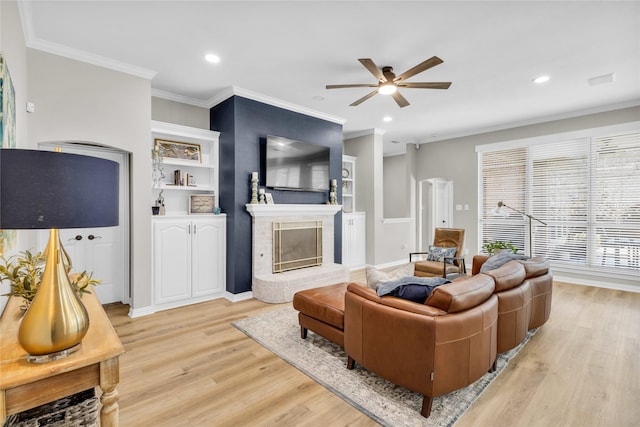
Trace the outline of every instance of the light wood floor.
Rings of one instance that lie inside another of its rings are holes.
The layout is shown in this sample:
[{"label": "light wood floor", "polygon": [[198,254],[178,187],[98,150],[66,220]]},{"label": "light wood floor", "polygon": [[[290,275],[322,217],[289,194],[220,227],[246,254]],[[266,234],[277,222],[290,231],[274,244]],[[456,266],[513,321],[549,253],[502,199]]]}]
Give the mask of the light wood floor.
[{"label": "light wood floor", "polygon": [[[121,359],[120,386],[120,426],[376,426],[375,422],[230,325],[231,321],[281,307],[252,300],[234,303],[221,299],[133,319],[127,317],[128,305],[114,304],[105,307],[126,350]],[[639,426],[640,420],[640,294],[559,283],[555,282],[551,318],[457,423],[456,427],[480,426]],[[357,272],[351,277],[362,282],[364,274]]]}]

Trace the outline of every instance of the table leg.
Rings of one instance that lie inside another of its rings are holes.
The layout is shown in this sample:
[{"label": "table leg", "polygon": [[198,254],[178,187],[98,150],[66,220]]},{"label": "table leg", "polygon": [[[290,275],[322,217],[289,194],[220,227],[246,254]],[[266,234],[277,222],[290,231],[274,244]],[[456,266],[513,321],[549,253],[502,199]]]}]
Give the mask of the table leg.
[{"label": "table leg", "polygon": [[1,390],[0,393],[0,422],[3,426],[4,424],[7,416],[6,409],[6,397],[5,390]]},{"label": "table leg", "polygon": [[100,386],[102,393],[100,400],[101,404],[100,419],[100,423],[101,427],[118,427],[118,415],[119,411],[117,385],[119,382],[119,358],[115,357],[110,359],[100,362]]}]

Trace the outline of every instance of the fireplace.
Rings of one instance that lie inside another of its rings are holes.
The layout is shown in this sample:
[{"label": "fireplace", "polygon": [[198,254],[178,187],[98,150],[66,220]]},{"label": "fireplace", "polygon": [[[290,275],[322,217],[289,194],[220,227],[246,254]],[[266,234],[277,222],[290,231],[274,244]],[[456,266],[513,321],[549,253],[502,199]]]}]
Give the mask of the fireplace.
[{"label": "fireplace", "polygon": [[322,251],[322,239],[323,221],[289,221],[285,222],[273,221],[273,273],[279,273],[290,270],[314,266],[321,265],[323,260]]},{"label": "fireplace", "polygon": [[[334,216],[341,209],[341,205],[267,204],[247,204],[246,208],[252,217],[252,293],[254,298],[270,303],[291,302],[296,291],[349,281],[349,267],[334,263]],[[293,242],[293,249],[286,249],[290,242],[290,231],[294,235],[293,239],[302,240],[303,244]],[[284,242],[284,250],[276,248]],[[302,236],[295,237],[299,230]]]}]

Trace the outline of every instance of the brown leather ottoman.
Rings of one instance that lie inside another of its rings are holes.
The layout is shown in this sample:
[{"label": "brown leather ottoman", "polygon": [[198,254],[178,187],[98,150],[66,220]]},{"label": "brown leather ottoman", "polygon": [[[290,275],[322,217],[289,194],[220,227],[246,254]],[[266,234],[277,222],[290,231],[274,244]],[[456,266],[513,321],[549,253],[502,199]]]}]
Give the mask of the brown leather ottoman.
[{"label": "brown leather ottoman", "polygon": [[307,330],[311,330],[344,348],[344,310],[345,304],[344,300],[348,282],[300,291],[294,294],[293,301],[293,307],[300,312],[298,316],[301,329],[301,338],[306,340]]}]

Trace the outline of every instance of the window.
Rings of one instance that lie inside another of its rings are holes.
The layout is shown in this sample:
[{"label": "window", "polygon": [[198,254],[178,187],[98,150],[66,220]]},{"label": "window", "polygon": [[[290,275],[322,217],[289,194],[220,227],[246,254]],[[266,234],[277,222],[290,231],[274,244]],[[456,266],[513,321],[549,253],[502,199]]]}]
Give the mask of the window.
[{"label": "window", "polygon": [[[482,242],[497,240],[512,241],[522,253],[544,256],[553,262],[595,270],[604,270],[630,273],[640,271],[640,131],[631,131],[600,136],[592,130],[592,135],[585,135],[575,138],[549,137],[478,147],[481,190],[480,199],[483,212],[481,216],[480,238]],[[497,210],[499,200],[507,206]],[[531,243],[529,239],[529,227],[531,227]],[[542,221],[544,225],[525,214]]]}]

